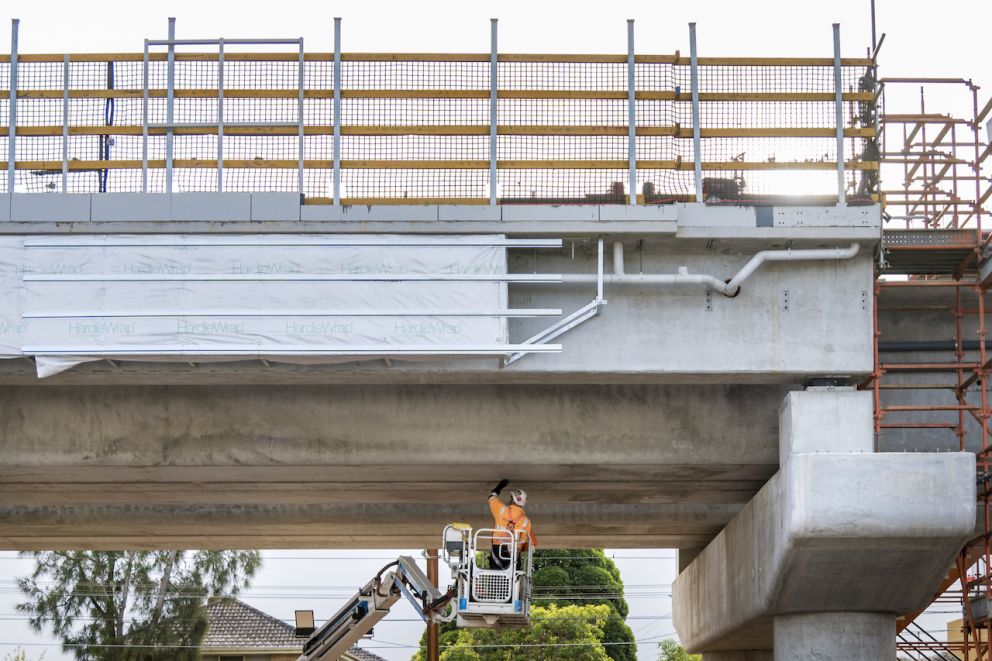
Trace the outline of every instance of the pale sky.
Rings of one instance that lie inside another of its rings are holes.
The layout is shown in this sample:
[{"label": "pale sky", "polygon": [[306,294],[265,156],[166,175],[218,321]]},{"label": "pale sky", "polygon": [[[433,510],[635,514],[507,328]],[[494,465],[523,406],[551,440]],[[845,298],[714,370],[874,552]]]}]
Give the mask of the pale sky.
[{"label": "pale sky", "polygon": [[[420,559],[422,550],[381,550],[310,550],[298,551],[276,550],[263,552],[263,566],[250,587],[240,597],[243,601],[273,616],[291,623],[295,610],[314,610],[316,619],[323,620],[332,614],[362,585],[399,554],[406,554]],[[670,585],[676,574],[675,551],[652,549],[606,550],[615,560],[623,575],[630,610],[628,620],[637,640],[645,641],[639,648],[639,659],[654,661],[658,640],[675,637],[671,614]],[[28,627],[25,616],[14,611],[21,598],[14,584],[15,577],[30,574],[33,563],[12,552],[0,552],[0,659],[4,659],[20,643],[31,661],[36,661],[44,654],[45,661],[73,658],[61,653],[59,644],[49,636],[36,634]],[[391,661],[407,661],[414,652],[423,631],[423,624],[407,602],[401,599],[386,619],[375,626],[375,638],[361,642],[362,646]],[[442,564],[442,582],[448,578]]]},{"label": "pale sky", "polygon": [[[697,21],[701,56],[832,56],[832,23],[840,22],[844,56],[863,56],[870,39],[869,0],[800,1],[796,0],[698,0],[694,2],[598,2],[511,0],[489,3],[443,0],[417,2],[390,0],[313,3],[296,0],[219,2],[172,0],[167,3],[144,3],[131,0],[19,2],[7,0],[0,18],[21,18],[20,49],[22,53],[101,52],[140,52],[144,38],[165,38],[168,15],[177,16],[177,37],[304,38],[309,51],[331,51],[333,16],[343,17],[343,48],[347,51],[417,51],[488,52],[490,16],[500,18],[499,43],[502,52],[561,52],[626,53],[626,18],[636,18],[636,50],[641,53],[688,52],[688,21]],[[992,93],[992,48],[987,34],[992,23],[992,3],[987,0],[944,0],[938,3],[915,0],[877,0],[878,33],[888,33],[880,56],[881,76],[947,76],[972,78],[983,87],[982,101]],[[291,618],[295,608],[314,608],[319,619],[328,616],[350,594],[345,591],[362,584],[395,554],[385,551],[316,552],[266,552],[267,561],[244,600],[278,617]],[[640,659],[653,660],[657,637],[671,634],[671,600],[664,593],[676,573],[672,550],[613,550],[630,593],[631,625],[638,639],[653,639],[638,650]],[[11,643],[25,643],[30,658],[63,659],[49,638],[32,634],[13,609],[19,598],[12,580],[28,571],[31,564],[0,552],[0,659],[13,649]],[[390,643],[414,646],[423,628],[405,605],[376,627],[377,640],[367,644],[390,661],[410,658],[410,648],[383,649]],[[9,52],[9,22],[0,28],[0,52]],[[952,618],[942,612],[930,618],[929,626]],[[325,588],[319,596],[298,586]]]}]

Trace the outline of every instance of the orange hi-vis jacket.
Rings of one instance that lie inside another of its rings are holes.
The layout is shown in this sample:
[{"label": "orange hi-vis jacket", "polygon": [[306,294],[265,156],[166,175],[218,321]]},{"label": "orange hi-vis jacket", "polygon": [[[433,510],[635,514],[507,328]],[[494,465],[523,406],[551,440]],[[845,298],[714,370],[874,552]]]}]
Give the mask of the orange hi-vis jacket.
[{"label": "orange hi-vis jacket", "polygon": [[[489,495],[489,506],[495,522],[495,527],[508,530],[519,540],[518,532],[525,532],[524,539],[529,539],[530,543],[537,547],[536,538],[532,531],[532,525],[523,508],[513,503],[505,504],[496,495]],[[518,549],[526,545],[527,541],[517,541]],[[500,543],[505,540],[494,539],[494,543]]]}]

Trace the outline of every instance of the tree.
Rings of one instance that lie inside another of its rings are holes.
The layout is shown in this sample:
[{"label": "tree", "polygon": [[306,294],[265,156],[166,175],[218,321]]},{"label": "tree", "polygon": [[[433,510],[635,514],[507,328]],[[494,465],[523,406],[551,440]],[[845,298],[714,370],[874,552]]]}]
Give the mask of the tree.
[{"label": "tree", "polygon": [[[3,661],[30,661],[26,651],[22,647],[18,647],[4,656]],[[38,657],[38,661],[43,661],[45,654],[44,652]]]},{"label": "tree", "polygon": [[553,604],[561,606],[578,603],[608,605],[612,611],[603,627],[602,641],[609,644],[605,646],[607,654],[615,661],[636,661],[636,648],[633,633],[624,620],[628,613],[628,605],[623,595],[624,588],[619,569],[613,561],[600,549],[552,549],[534,551],[534,603],[542,605]]},{"label": "tree", "polygon": [[[599,647],[612,661],[636,661],[636,648],[632,631],[624,621],[629,609],[623,594],[623,585],[618,567],[599,549],[537,549],[534,555],[532,629],[541,624],[541,618],[549,617],[550,609],[555,608],[558,615],[567,607],[595,605],[607,607],[605,620],[595,627],[600,642],[608,643]],[[471,640],[492,638],[501,644],[516,644],[518,633],[512,630],[499,633],[488,630],[473,630],[463,633],[455,629],[454,624],[444,624],[441,628],[441,646],[446,654],[457,652],[460,656],[443,657],[449,661],[475,661],[498,657],[472,656],[480,651],[470,646]],[[547,659],[547,655],[527,647],[514,652],[513,659]],[[426,638],[421,638],[420,652],[413,659],[425,659]]]},{"label": "tree", "polygon": [[611,614],[611,609],[604,605],[572,605],[561,607],[552,604],[546,607],[536,607],[532,609],[532,626],[500,632],[489,629],[462,629],[454,631],[452,636],[446,638],[446,645],[440,657],[441,661],[520,661],[553,659],[567,661],[609,661],[609,657],[602,643],[603,629]]},{"label": "tree", "polygon": [[73,552],[36,552],[24,555],[36,559],[32,576],[18,579],[18,586],[27,599],[16,610],[28,614],[31,627],[40,633],[47,625],[62,640],[63,650],[81,660],[120,661],[163,661],[167,659],[194,660],[207,626],[204,604],[209,596],[235,594],[249,582],[262,563],[258,551],[197,551],[111,552],[77,551]]},{"label": "tree", "polygon": [[660,652],[659,661],[701,661],[701,655],[694,655],[688,654],[677,642],[670,640],[664,640],[659,645]]}]

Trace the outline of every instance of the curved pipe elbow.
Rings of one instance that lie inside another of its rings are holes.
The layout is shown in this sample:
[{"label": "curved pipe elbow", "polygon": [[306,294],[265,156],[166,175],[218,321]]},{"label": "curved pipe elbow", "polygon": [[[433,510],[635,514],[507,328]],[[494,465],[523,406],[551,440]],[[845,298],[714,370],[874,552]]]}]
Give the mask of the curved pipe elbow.
[{"label": "curved pipe elbow", "polygon": [[[852,259],[860,252],[860,244],[852,243],[846,248],[795,250],[772,250],[762,251],[754,255],[731,279],[724,281],[712,275],[689,273],[686,267],[680,267],[676,274],[626,274],[623,268],[623,244],[617,241],[614,245],[614,273],[603,274],[603,281],[607,284],[678,285],[703,285],[731,299],[740,293],[742,284],[765,262],[778,261],[815,261]],[[562,276],[562,282],[575,284],[580,283],[598,283],[598,276],[590,274],[567,274]]]},{"label": "curved pipe elbow", "polygon": [[736,296],[739,292],[741,284],[757,270],[765,261],[807,261],[846,260],[854,257],[860,252],[860,244],[854,243],[845,248],[798,250],[776,250],[762,251],[754,255],[742,269],[728,281],[724,287],[717,290],[727,296]]}]

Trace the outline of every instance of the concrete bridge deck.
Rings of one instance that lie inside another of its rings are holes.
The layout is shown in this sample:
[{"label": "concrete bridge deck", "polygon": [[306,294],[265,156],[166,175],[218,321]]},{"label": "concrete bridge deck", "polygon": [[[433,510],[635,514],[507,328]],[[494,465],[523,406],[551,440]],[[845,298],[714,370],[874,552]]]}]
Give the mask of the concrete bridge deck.
[{"label": "concrete bridge deck", "polygon": [[[604,207],[503,207],[501,219],[465,206],[451,222],[430,219],[441,207],[351,209],[339,221],[325,220],[321,236],[335,236],[328,226],[376,233],[394,227],[424,235],[473,232],[494,223],[508,236],[568,237],[560,250],[508,250],[508,273],[594,273],[597,268],[596,241],[606,238],[606,275],[675,273],[679,267],[728,279],[760,250],[795,251],[854,245],[865,247],[855,258],[767,263],[756,270],[733,299],[695,285],[604,282],[605,304],[598,315],[561,336],[562,354],[530,355],[508,366],[497,360],[359,360],[333,365],[291,365],[255,360],[230,362],[99,360],[41,379],[25,357],[0,361],[0,418],[5,462],[0,474],[0,543],[12,548],[85,547],[391,547],[430,544],[438,528],[452,519],[484,522],[486,486],[506,475],[530,492],[543,543],[555,546],[608,545],[702,548],[777,470],[778,407],[785,393],[815,376],[854,382],[870,373],[872,251],[878,234],[878,207],[708,207],[692,204],[621,211]],[[114,235],[210,232],[215,236],[276,231],[263,220],[223,221],[208,217],[225,199],[215,195],[196,220],[157,219],[50,223],[40,218],[0,225],[11,239],[114,231]],[[509,307],[578,309],[595,293],[595,284],[510,284]],[[551,322],[539,318],[509,320],[509,341],[520,342]],[[315,235],[304,221],[286,221],[278,230]],[[515,217],[528,224],[518,235]]]}]

